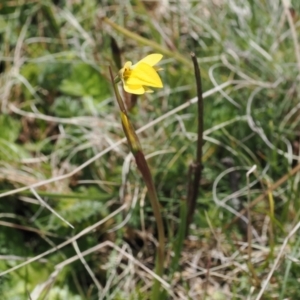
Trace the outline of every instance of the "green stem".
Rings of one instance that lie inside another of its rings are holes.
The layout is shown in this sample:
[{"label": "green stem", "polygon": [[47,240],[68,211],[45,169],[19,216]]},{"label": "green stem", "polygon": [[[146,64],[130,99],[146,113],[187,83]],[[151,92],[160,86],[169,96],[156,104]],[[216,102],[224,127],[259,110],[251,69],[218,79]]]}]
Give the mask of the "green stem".
[{"label": "green stem", "polygon": [[[128,141],[129,147],[135,158],[137,166],[142,175],[142,176],[147,188],[149,198],[157,225],[158,235],[158,241],[157,256],[156,271],[157,275],[162,276],[163,272],[164,260],[164,250],[165,242],[164,227],[162,218],[160,210],[160,206],[152,176],[148,165],[142,150],[139,140],[135,131],[129,119],[126,108],[120,95],[117,87],[115,83],[111,68],[109,68],[110,72],[111,80],[113,84],[115,94],[120,108],[121,114],[121,119],[124,132]],[[160,291],[160,282],[155,279],[155,283],[153,287],[151,296],[153,300],[159,299]]]}]

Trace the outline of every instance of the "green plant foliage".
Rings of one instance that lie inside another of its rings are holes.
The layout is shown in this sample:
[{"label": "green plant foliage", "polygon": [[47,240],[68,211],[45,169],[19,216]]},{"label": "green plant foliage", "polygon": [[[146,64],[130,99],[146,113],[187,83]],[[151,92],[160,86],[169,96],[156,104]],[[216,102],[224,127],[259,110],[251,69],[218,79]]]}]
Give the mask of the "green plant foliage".
[{"label": "green plant foliage", "polygon": [[85,111],[82,108],[82,106],[78,100],[73,98],[69,96],[60,96],[55,99],[55,101],[51,107],[51,109],[56,116],[64,118],[73,117],[78,116],[82,114],[83,115]]},{"label": "green plant foliage", "polygon": [[60,90],[66,94],[79,97],[90,96],[94,97],[95,102],[98,103],[110,96],[111,96],[111,91],[107,82],[105,78],[99,74],[99,72],[92,67],[86,64],[81,63],[73,66],[72,68],[70,77],[64,79],[59,87]]},{"label": "green plant foliage", "polygon": [[1,115],[0,118],[0,125],[1,129],[0,136],[1,139],[11,143],[16,141],[20,132],[21,127],[20,122],[8,115]]},{"label": "green plant foliage", "polygon": [[81,299],[80,295],[72,295],[72,294],[69,290],[67,286],[64,286],[60,288],[58,287],[54,287],[56,288],[51,289],[51,291],[48,295],[48,299],[51,300],[67,299],[74,300],[81,300]]},{"label": "green plant foliage", "polygon": [[[59,207],[56,208],[60,215],[69,221],[70,223],[75,225],[93,219],[95,220],[103,218],[107,215],[107,210],[103,202],[97,201],[92,201],[87,199],[79,201],[75,201],[71,199],[66,201],[59,201]],[[57,230],[61,227],[67,226],[59,220],[55,215],[51,215],[49,219],[47,217],[47,230]]]},{"label": "green plant foliage", "polygon": [[8,115],[0,115],[0,128],[3,128],[0,132],[0,158],[4,161],[10,161],[15,162],[21,158],[25,158],[29,156],[27,152],[24,148],[19,145],[15,143],[17,139],[20,132],[21,127],[20,122],[13,118]]},{"label": "green plant foliage", "polygon": [[[0,272],[0,300],[52,299],[90,300],[99,299],[151,299],[154,277],[148,270],[154,271],[158,231],[147,189],[124,137],[120,116],[109,75],[109,65],[115,76],[126,61],[137,62],[152,52],[165,55],[160,63],[163,89],[134,98],[122,92],[122,85],[118,84],[120,94],[130,112],[129,116],[134,128],[139,130],[138,137],[154,180],[165,229],[166,241],[163,279],[169,285],[161,299],[256,299],[279,254],[278,263],[261,299],[299,299],[299,275],[297,231],[289,238],[282,254],[280,250],[286,238],[300,221],[299,206],[300,187],[299,182],[300,125],[299,84],[300,60],[299,53],[300,1],[292,0],[287,10],[283,5],[285,1],[274,0],[172,1],[66,1],[62,0],[22,1],[0,1]],[[195,53],[201,69],[204,97],[204,128],[203,167],[194,219],[188,237],[183,236],[183,204],[187,197],[188,170],[196,155],[198,117],[195,100],[197,90],[190,54],[191,50]],[[235,202],[242,208],[260,196],[261,201],[251,208],[252,240],[248,239],[246,225],[236,218]],[[63,267],[51,285],[37,296],[32,296],[53,274],[64,263]],[[45,202],[76,228],[71,228],[40,203]],[[83,257],[78,256],[71,238],[82,233],[76,241]],[[99,222],[91,232],[85,230]],[[255,165],[255,170],[247,176],[247,172]]]}]

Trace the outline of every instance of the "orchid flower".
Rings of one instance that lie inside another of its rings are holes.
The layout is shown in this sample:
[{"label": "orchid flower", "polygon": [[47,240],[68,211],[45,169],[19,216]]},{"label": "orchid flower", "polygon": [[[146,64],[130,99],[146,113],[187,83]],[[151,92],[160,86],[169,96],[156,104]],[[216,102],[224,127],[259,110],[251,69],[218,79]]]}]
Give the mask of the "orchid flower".
[{"label": "orchid flower", "polygon": [[119,72],[119,78],[123,81],[124,90],[129,93],[134,94],[140,95],[146,93],[152,93],[153,91],[147,87],[163,88],[162,82],[157,72],[157,71],[162,69],[155,66],[162,58],[164,56],[160,54],[150,54],[135,64],[133,66],[131,61],[127,61],[124,66]]}]

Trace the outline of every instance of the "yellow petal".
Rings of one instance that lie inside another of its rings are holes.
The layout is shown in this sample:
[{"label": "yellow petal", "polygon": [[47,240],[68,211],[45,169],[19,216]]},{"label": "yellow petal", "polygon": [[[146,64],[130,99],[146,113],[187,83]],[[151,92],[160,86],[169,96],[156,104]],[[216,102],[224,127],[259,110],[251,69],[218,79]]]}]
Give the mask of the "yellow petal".
[{"label": "yellow petal", "polygon": [[127,81],[126,79],[126,84],[131,85],[142,85],[161,88],[163,85],[161,80],[154,68],[149,65],[145,63],[138,63],[138,64],[131,72],[130,76]]},{"label": "yellow petal", "polygon": [[128,93],[140,95],[145,93],[145,90],[143,86],[139,85],[129,85],[125,83],[124,84],[124,90]]},{"label": "yellow petal", "polygon": [[135,65],[138,65],[140,63],[145,63],[151,66],[153,66],[159,62],[162,59],[163,55],[161,54],[151,54],[147,56],[141,60]]}]

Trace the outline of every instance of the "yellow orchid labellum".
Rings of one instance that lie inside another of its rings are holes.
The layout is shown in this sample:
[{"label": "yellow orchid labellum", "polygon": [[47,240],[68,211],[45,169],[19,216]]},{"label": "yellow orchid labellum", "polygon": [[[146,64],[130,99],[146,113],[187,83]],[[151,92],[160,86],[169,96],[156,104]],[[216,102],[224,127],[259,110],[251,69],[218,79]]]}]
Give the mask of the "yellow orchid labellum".
[{"label": "yellow orchid labellum", "polygon": [[124,89],[128,93],[140,95],[146,93],[152,93],[153,91],[147,87],[163,88],[162,82],[157,72],[159,68],[154,66],[162,59],[163,55],[159,54],[150,54],[135,64],[133,66],[131,61],[126,62],[123,68],[119,72],[119,76],[123,83]]}]

